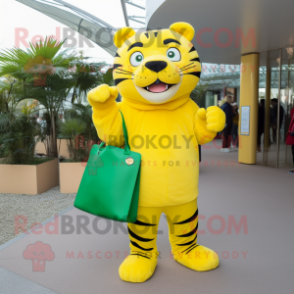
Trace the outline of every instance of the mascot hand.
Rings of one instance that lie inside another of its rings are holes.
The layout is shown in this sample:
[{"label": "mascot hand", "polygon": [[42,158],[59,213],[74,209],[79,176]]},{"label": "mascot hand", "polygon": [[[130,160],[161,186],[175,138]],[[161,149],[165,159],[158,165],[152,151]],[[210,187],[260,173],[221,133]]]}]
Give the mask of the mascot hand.
[{"label": "mascot hand", "polygon": [[94,106],[95,102],[99,102],[102,103],[108,100],[109,99],[116,99],[118,95],[118,91],[116,87],[114,86],[110,87],[110,86],[106,84],[103,84],[89,91],[87,97],[90,105],[93,106]]},{"label": "mascot hand", "polygon": [[197,116],[198,120],[202,120],[202,125],[205,120],[206,124],[206,130],[208,131],[217,133],[223,130],[225,126],[226,118],[225,114],[219,107],[215,106],[210,106],[212,107],[208,107],[207,111],[203,108],[199,109],[197,112]]}]

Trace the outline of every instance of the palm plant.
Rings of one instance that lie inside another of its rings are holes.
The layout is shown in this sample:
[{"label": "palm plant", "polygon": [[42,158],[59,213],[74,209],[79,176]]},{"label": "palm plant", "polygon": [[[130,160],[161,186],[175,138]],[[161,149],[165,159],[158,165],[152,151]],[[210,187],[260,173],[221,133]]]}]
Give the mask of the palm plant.
[{"label": "palm plant", "polygon": [[26,92],[27,97],[32,97],[36,100],[44,107],[46,111],[43,115],[45,118],[47,127],[46,128],[46,133],[43,134],[43,140],[45,144],[48,148],[48,152],[47,152],[50,157],[57,157],[57,121],[58,115],[63,109],[64,103],[69,95],[70,91],[74,84],[73,80],[66,77],[67,73],[62,75],[53,75],[48,77],[46,83],[46,87],[33,87],[29,88]]},{"label": "palm plant", "polygon": [[5,79],[1,80],[0,81],[0,113],[8,113],[12,108],[13,110],[16,104],[14,92],[15,85],[17,82],[17,80],[11,77],[6,77]]},{"label": "palm plant", "polygon": [[51,37],[37,43],[29,43],[30,47],[25,50],[18,48],[7,49],[0,52],[0,61],[1,67],[0,76],[7,75],[13,76],[15,79],[24,80],[28,77],[28,73],[39,75],[58,73],[68,67],[69,62],[76,58],[74,53],[69,53],[69,49],[63,50],[61,52],[61,48],[65,41],[59,42]]},{"label": "palm plant", "polygon": [[45,41],[35,44],[30,43],[30,47],[26,51],[19,48],[14,48],[0,52],[0,76],[6,75],[10,75],[22,82],[22,90],[18,94],[18,101],[28,98],[32,98],[38,101],[46,110],[50,116],[48,136],[46,138],[48,147],[48,156],[53,157],[57,157],[56,118],[74,83],[72,79],[68,78],[68,69],[69,65],[72,61],[76,60],[75,53],[64,50],[60,50],[64,42],[59,42],[51,38],[46,38]]},{"label": "palm plant", "polygon": [[91,146],[99,141],[98,135],[92,120],[92,110],[90,105],[77,104],[73,104],[71,109],[65,110],[64,115],[64,122],[59,121],[59,139],[67,139],[67,143],[69,152],[73,161],[79,162],[84,161],[88,156],[90,152]]},{"label": "palm plant", "polygon": [[73,161],[80,162],[85,158],[86,154],[86,150],[82,148],[76,148],[74,139],[82,133],[83,133],[86,128],[86,124],[79,118],[70,118],[65,120],[65,122],[59,122],[60,128],[60,138],[66,138],[67,140],[67,145],[70,156],[73,160]]},{"label": "palm plant", "polygon": [[19,48],[14,48],[0,52],[0,76],[9,75],[16,83],[6,83],[5,100],[1,98],[1,89],[0,92],[0,108],[2,112],[10,102],[6,103],[11,97],[11,88],[13,91],[13,98],[16,103],[24,99],[31,98],[39,102],[39,110],[44,110],[40,138],[45,145],[48,157],[57,157],[57,138],[59,130],[58,119],[60,113],[64,112],[64,108],[68,106],[68,102],[72,108],[73,103],[78,103],[74,108],[76,112],[82,114],[81,119],[86,123],[86,127],[83,133],[87,139],[97,141],[98,139],[95,128],[92,122],[92,114],[91,107],[83,105],[86,100],[86,93],[94,87],[102,83],[113,85],[112,68],[102,73],[101,68],[105,67],[105,63],[95,63],[89,64],[84,61],[87,59],[82,56],[76,58],[76,53],[61,49],[64,42],[58,42],[50,37],[44,41],[37,44],[30,44],[30,48],[23,50]]},{"label": "palm plant", "polygon": [[100,70],[106,66],[105,62],[99,63],[85,63],[86,57],[82,61],[80,57],[80,59],[71,63],[71,75],[75,83],[72,94],[71,101],[73,103],[77,102],[78,103],[84,103],[87,101],[86,96],[87,92],[93,88],[101,84],[105,83],[109,85],[114,85],[111,69],[106,71],[105,73]]},{"label": "palm plant", "polygon": [[98,136],[97,131],[93,123],[92,116],[92,107],[88,104],[89,105],[78,104],[74,104],[73,107],[73,111],[76,111],[77,115],[77,117],[81,119],[86,125],[86,127],[83,133],[82,134],[86,140],[91,141],[97,142],[100,140]]},{"label": "palm plant", "polygon": [[196,103],[199,104],[201,100],[205,95],[209,88],[209,84],[207,83],[202,83],[200,81],[191,93],[190,95],[191,99]]},{"label": "palm plant", "polygon": [[38,129],[38,125],[36,122],[36,117],[31,116],[30,114],[35,104],[30,104],[26,103],[22,108],[21,111],[17,110],[10,112],[2,114],[0,118],[0,152],[2,156],[6,158],[4,162],[12,164],[27,164],[36,162],[34,157],[34,153],[36,142],[35,138],[39,131]]},{"label": "palm plant", "polygon": [[5,77],[5,79],[0,80],[0,136],[0,157],[4,157],[6,152],[3,144],[3,140],[7,139],[6,133],[12,128],[15,122],[17,116],[15,112],[17,103],[15,100],[15,91],[17,80],[10,77]]}]

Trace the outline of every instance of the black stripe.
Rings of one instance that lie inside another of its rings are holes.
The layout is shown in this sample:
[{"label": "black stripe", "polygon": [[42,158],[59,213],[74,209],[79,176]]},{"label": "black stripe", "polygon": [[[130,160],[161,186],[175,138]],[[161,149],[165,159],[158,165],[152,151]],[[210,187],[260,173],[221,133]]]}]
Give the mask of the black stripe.
[{"label": "black stripe", "polygon": [[149,38],[149,35],[147,31],[146,33],[144,33],[147,38]]},{"label": "black stripe", "polygon": [[198,214],[198,209],[197,209],[193,216],[183,221],[177,223],[173,223],[176,225],[179,224],[183,224],[191,222],[197,218]]},{"label": "black stripe", "polygon": [[164,40],[163,44],[164,43],[166,45],[173,42],[178,44],[181,45],[181,43],[175,39],[172,39],[171,38]]},{"label": "black stripe", "polygon": [[135,220],[137,221],[133,224],[144,226],[156,226],[156,224],[151,224],[142,222],[138,220]]},{"label": "black stripe", "polygon": [[193,244],[187,248],[183,251],[180,253],[183,253],[191,248],[197,244],[195,243]]},{"label": "black stripe", "polygon": [[133,44],[128,48],[128,51],[135,47],[143,47],[143,43],[141,42],[137,42]]},{"label": "black stripe", "polygon": [[186,234],[182,235],[178,235],[177,237],[187,237],[191,236],[197,231],[198,227],[198,221],[197,224],[195,228],[190,232]]},{"label": "black stripe", "polygon": [[116,85],[120,84],[118,83],[125,81],[123,80],[127,80],[127,78],[123,78],[119,79],[114,79],[115,86]]},{"label": "black stripe", "polygon": [[131,255],[135,255],[149,259],[152,259],[148,257],[140,254],[129,254]]},{"label": "black stripe", "polygon": [[150,251],[154,249],[155,248],[147,248],[147,249],[142,247],[135,242],[131,241],[130,241],[133,246],[137,247],[137,248],[142,250],[145,251]]},{"label": "black stripe", "polygon": [[197,233],[195,237],[193,240],[186,243],[180,244],[175,244],[178,246],[186,246],[190,245],[196,240],[197,236]]},{"label": "black stripe", "polygon": [[191,61],[195,61],[200,62],[200,59],[199,58],[195,58],[190,60]]},{"label": "black stripe", "polygon": [[120,64],[113,64],[113,69],[115,69],[119,67],[122,67],[124,65]]},{"label": "black stripe", "polygon": [[133,253],[137,254],[140,254],[144,256],[146,256],[150,258],[152,257],[152,252],[149,253],[148,251],[147,253],[140,251],[132,251],[132,255]]},{"label": "black stripe", "polygon": [[187,73],[185,74],[190,74],[195,76],[199,78],[200,80],[201,72],[190,72],[192,73]]},{"label": "black stripe", "polygon": [[157,37],[158,33],[159,32],[154,32],[155,37]]},{"label": "black stripe", "polygon": [[131,236],[136,239],[143,242],[149,242],[154,240],[154,238],[152,239],[144,238],[139,236],[133,232],[128,228],[128,231]]},{"label": "black stripe", "polygon": [[192,248],[188,251],[185,253],[187,254],[192,250],[200,245],[196,245],[196,246]]},{"label": "black stripe", "polygon": [[195,48],[194,46],[190,49],[189,53],[197,50]]},{"label": "black stripe", "polygon": [[120,56],[116,51],[115,57],[120,57]]}]

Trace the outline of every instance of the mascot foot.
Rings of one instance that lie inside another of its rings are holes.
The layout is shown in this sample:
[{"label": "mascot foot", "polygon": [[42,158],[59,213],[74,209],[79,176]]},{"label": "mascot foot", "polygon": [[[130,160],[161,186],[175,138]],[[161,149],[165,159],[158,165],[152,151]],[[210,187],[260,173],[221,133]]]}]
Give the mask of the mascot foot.
[{"label": "mascot foot", "polygon": [[196,271],[207,271],[212,270],[218,267],[219,263],[219,259],[217,253],[210,249],[203,246],[197,244],[196,246],[190,247],[183,251],[178,251],[174,253],[174,258],[176,261],[184,266]]},{"label": "mascot foot", "polygon": [[135,253],[133,252],[126,258],[120,266],[119,269],[119,274],[121,279],[128,282],[138,283],[143,282],[149,279],[153,274],[156,268],[157,262],[157,258],[149,255],[149,256],[144,253],[140,253],[140,252]]}]

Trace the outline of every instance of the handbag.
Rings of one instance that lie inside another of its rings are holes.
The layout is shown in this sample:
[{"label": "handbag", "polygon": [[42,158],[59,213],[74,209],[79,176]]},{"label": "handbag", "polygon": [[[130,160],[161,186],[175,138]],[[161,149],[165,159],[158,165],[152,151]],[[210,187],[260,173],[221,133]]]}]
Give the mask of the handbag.
[{"label": "handbag", "polygon": [[99,145],[96,144],[92,146],[87,164],[81,180],[74,204],[76,208],[94,215],[117,221],[133,223],[137,218],[140,179],[141,161],[141,154],[130,150],[127,130],[122,112],[120,111],[122,119],[122,125],[125,144],[124,149],[109,145],[105,146],[104,141]]}]

